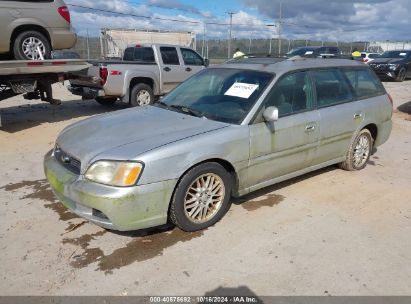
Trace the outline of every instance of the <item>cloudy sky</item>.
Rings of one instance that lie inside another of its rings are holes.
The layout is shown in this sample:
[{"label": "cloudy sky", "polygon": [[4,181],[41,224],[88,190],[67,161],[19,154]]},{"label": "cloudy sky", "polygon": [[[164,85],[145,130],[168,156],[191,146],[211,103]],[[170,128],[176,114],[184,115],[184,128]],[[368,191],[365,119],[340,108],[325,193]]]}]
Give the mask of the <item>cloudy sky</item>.
[{"label": "cloudy sky", "polygon": [[[202,35],[205,23],[208,38],[228,38],[228,12],[234,12],[233,19],[233,38],[261,38],[278,37],[278,27],[266,25],[278,24],[280,7],[280,0],[129,0],[108,0],[104,1],[84,0],[67,0],[72,15],[73,25],[78,33],[84,35],[88,28],[90,35],[97,35],[100,28],[125,28],[192,31]],[[282,0],[282,25],[284,37],[294,39],[309,39],[351,41],[411,40],[411,0]]]}]

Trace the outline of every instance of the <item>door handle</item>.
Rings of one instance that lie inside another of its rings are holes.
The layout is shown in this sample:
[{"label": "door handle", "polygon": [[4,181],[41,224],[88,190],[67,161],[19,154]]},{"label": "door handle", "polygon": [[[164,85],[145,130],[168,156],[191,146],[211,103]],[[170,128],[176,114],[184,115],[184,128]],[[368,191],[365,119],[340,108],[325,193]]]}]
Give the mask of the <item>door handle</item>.
[{"label": "door handle", "polygon": [[362,118],[363,114],[361,113],[355,113],[354,115],[354,119],[358,119]]},{"label": "door handle", "polygon": [[171,71],[171,68],[167,67],[166,66],[163,70],[167,72]]},{"label": "door handle", "polygon": [[185,71],[190,72],[192,71],[192,69],[188,67],[185,69]]},{"label": "door handle", "polygon": [[306,125],[305,129],[306,131],[307,132],[311,132],[315,130],[316,128],[316,126],[314,125]]}]

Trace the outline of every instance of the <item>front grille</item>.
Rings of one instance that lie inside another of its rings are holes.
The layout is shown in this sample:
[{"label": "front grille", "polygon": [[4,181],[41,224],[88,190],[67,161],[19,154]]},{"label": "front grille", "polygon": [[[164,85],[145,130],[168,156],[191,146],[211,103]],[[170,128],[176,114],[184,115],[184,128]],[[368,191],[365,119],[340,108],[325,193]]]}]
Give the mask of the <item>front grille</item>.
[{"label": "front grille", "polygon": [[386,64],[371,64],[371,66],[374,70],[379,72],[383,72],[387,71],[388,65]]},{"label": "front grille", "polygon": [[58,162],[68,170],[77,175],[80,175],[81,166],[81,162],[67,153],[63,151],[60,147],[56,146],[54,150],[54,156]]}]

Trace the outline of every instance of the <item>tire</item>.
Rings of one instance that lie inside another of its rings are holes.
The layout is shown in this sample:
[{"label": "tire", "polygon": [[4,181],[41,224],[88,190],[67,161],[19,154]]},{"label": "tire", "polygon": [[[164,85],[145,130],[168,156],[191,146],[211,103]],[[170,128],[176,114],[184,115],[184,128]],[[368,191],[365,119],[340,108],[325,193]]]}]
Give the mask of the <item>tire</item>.
[{"label": "tire", "polygon": [[[191,232],[201,230],[211,226],[218,222],[224,216],[231,206],[230,197],[231,199],[232,179],[230,173],[227,172],[224,167],[217,163],[213,162],[209,162],[198,165],[185,174],[180,181],[175,190],[170,206],[169,217],[171,221],[183,231]],[[206,185],[209,177],[212,184],[211,188],[214,188],[214,195],[203,188],[198,188],[202,186],[209,187],[210,184]],[[215,201],[213,205],[212,201],[213,197]]]},{"label": "tire", "polygon": [[154,101],[154,94],[152,89],[149,85],[142,83],[138,84],[137,84],[132,88],[130,98],[130,106],[135,107],[140,106],[144,106],[152,104]]},{"label": "tire", "polygon": [[114,105],[117,100],[117,98],[113,97],[108,98],[96,97],[95,100],[100,104],[104,106],[110,106]]},{"label": "tire", "polygon": [[398,75],[395,80],[397,82],[403,82],[405,80],[407,71],[406,70],[405,68],[401,68],[398,74]]},{"label": "tire", "polygon": [[49,59],[51,56],[51,46],[49,41],[42,33],[35,31],[26,31],[28,32],[23,32],[18,35],[15,40],[13,44],[13,54],[16,60],[39,60],[41,59],[35,47],[36,43],[40,47],[43,54],[44,59]]},{"label": "tire", "polygon": [[348,151],[346,160],[342,163],[340,165],[341,168],[348,171],[355,171],[363,169],[367,164],[372,153],[374,140],[369,130],[367,129],[362,129],[352,142]]}]

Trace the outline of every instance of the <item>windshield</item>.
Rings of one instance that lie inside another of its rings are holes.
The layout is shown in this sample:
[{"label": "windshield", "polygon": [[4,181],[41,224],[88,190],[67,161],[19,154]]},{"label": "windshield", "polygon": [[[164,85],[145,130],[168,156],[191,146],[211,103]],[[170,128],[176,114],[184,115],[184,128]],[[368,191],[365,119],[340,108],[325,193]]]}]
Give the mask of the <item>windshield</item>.
[{"label": "windshield", "polygon": [[411,52],[407,51],[387,51],[380,55],[379,58],[405,58],[410,56]]},{"label": "windshield", "polygon": [[302,56],[306,54],[308,52],[312,54],[315,50],[311,48],[307,48],[303,47],[305,48],[299,48],[293,49],[285,55],[288,57],[298,56]]},{"label": "windshield", "polygon": [[233,124],[240,124],[244,119],[268,84],[273,79],[274,75],[270,73],[255,71],[224,68],[205,69],[183,83],[161,100],[158,106],[182,112],[187,114]]}]

